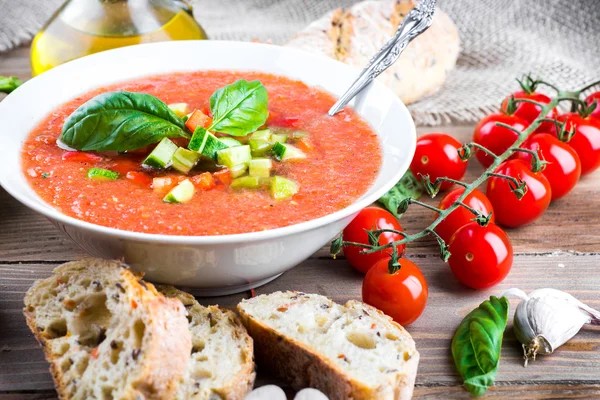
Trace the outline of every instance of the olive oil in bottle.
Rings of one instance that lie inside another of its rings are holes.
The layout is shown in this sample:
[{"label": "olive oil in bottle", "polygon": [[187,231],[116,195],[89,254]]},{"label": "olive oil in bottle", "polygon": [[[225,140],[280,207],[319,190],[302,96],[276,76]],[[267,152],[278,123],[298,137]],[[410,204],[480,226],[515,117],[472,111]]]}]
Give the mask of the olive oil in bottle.
[{"label": "olive oil in bottle", "polygon": [[191,14],[191,10],[183,1],[169,0],[69,0],[58,10],[47,24],[34,38],[31,50],[31,60],[32,72],[34,76],[68,61],[87,55],[114,48],[144,43],[174,40],[194,40],[207,38],[204,31]]}]

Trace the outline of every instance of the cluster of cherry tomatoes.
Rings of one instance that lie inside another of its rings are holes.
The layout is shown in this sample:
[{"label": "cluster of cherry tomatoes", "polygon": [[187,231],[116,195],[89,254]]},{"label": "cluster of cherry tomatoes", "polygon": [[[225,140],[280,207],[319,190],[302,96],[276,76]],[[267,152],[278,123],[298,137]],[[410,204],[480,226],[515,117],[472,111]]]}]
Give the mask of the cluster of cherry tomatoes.
[{"label": "cluster of cherry tomatoes", "polygon": [[[506,277],[513,263],[513,250],[508,235],[498,225],[513,228],[529,224],[541,216],[553,200],[560,199],[571,191],[582,175],[600,168],[600,104],[597,108],[580,106],[577,111],[560,114],[555,108],[545,117],[560,122],[544,121],[520,147],[525,151],[516,151],[506,161],[499,165],[487,181],[486,194],[475,189],[462,201],[466,207],[460,206],[447,216],[434,230],[448,244],[450,268],[459,281],[471,288],[482,289],[496,285]],[[345,257],[354,268],[366,274],[362,289],[363,301],[380,309],[403,325],[408,325],[417,319],[424,310],[428,295],[427,283],[419,268],[408,259],[399,258],[399,268],[389,269],[391,249],[365,255],[360,247],[343,246]],[[499,156],[508,150],[519,137],[515,131],[495,124],[499,122],[521,131],[527,128],[540,114],[542,107],[538,104],[514,101],[516,99],[529,99],[541,104],[548,104],[552,99],[535,91],[535,84],[525,84],[522,91],[516,92],[503,101],[500,112],[488,115],[478,123],[472,141]],[[429,176],[431,183],[442,176],[459,182],[463,177],[468,164],[459,157],[460,142],[445,133],[431,133],[420,137],[410,169],[415,176]],[[344,241],[370,244],[367,230],[380,229],[402,230],[401,225],[391,213],[376,207],[369,207],[361,211],[343,232]],[[461,185],[443,196],[438,208],[443,210],[452,206],[465,190]],[[379,246],[401,240],[404,236],[391,232],[383,232],[379,237]],[[474,156],[486,169],[493,163],[494,158],[479,149]],[[474,221],[474,211],[489,217],[489,223],[482,225]],[[600,102],[600,92],[595,92],[585,100],[589,106]],[[440,187],[441,191],[450,189],[454,183],[445,180]],[[541,162],[536,169],[532,160],[536,151]],[[398,254],[403,254],[404,244],[396,247]]]}]

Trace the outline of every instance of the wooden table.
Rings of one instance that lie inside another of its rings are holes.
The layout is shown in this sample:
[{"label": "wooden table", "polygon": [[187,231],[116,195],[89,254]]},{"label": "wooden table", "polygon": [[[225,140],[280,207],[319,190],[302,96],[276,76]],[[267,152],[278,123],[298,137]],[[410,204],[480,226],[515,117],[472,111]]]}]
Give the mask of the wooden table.
[{"label": "wooden table", "polygon": [[[541,220],[527,227],[508,231],[515,250],[514,266],[507,279],[495,288],[485,291],[468,290],[458,282],[439,258],[436,242],[430,238],[408,246],[408,257],[418,264],[428,281],[430,290],[428,305],[423,315],[408,329],[415,339],[421,357],[414,398],[468,398],[455,371],[450,352],[450,341],[456,327],[464,316],[490,295],[500,295],[506,288],[517,287],[527,291],[543,287],[551,287],[568,291],[592,307],[600,308],[600,171],[583,178],[570,196],[553,204]],[[58,264],[85,256],[82,252],[60,234],[46,219],[23,206],[0,189],[0,399],[38,399],[55,398],[53,384],[42,351],[27,327],[22,312],[23,295],[35,279],[47,277]],[[543,357],[523,368],[522,351],[509,325],[503,345],[501,363],[495,387],[488,391],[487,398],[600,398],[600,328],[586,327],[572,340],[551,356]],[[256,290],[258,294],[290,289],[324,294],[339,302],[361,298],[361,275],[353,270],[342,257],[332,261],[325,247],[306,261],[274,281]],[[0,75],[16,75],[26,79],[29,75],[28,49],[22,48],[0,56]],[[431,213],[414,206],[401,221],[407,231],[418,231],[430,221]],[[217,303],[230,308],[248,293],[218,298],[199,298],[203,304]],[[469,140],[473,125],[440,127],[463,141]],[[482,170],[474,161],[468,169],[467,179],[474,179]],[[259,368],[259,384],[274,381]],[[10,134],[10,127],[3,127],[3,134]],[[431,129],[418,129],[422,133]]]}]

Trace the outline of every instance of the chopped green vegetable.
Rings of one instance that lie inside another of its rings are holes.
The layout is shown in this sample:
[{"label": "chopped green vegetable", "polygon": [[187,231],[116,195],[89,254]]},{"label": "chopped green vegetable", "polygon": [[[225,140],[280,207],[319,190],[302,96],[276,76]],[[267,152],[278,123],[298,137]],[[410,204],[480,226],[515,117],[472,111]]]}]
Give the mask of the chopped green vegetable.
[{"label": "chopped green vegetable", "polygon": [[41,177],[43,178],[47,178],[51,175],[49,174],[51,173],[45,172],[41,174]]},{"label": "chopped green vegetable", "polygon": [[175,187],[163,198],[163,202],[170,203],[184,203],[188,202],[192,199],[195,192],[195,188],[192,182],[188,178],[180,183]]},{"label": "chopped green vegetable", "polygon": [[184,117],[188,114],[190,113],[189,107],[187,103],[172,103],[174,104],[169,104],[168,106],[176,115],[180,117]]},{"label": "chopped green vegetable", "polygon": [[270,142],[273,143],[286,143],[289,136],[277,134],[273,134],[272,133]]},{"label": "chopped green vegetable", "polygon": [[277,141],[273,146],[272,151],[276,159],[280,161],[294,160],[299,159],[303,159],[307,156],[299,149],[292,145],[288,144],[283,144]]},{"label": "chopped green vegetable", "polygon": [[197,127],[188,145],[188,148],[200,154],[205,157],[217,161],[217,152],[222,149],[227,149],[229,146],[221,141],[211,133],[202,127]]},{"label": "chopped green vegetable", "polygon": [[250,135],[249,139],[253,140],[257,140],[270,141],[271,137],[271,131],[268,129],[264,129],[255,132]]},{"label": "chopped green vegetable", "polygon": [[171,160],[173,168],[181,173],[186,174],[196,165],[199,160],[201,156],[197,153],[193,151],[183,148],[178,148],[173,155]]},{"label": "chopped green vegetable", "polygon": [[232,147],[217,151],[217,155],[218,163],[227,167],[230,168],[240,164],[244,164],[247,165],[251,159],[251,153],[249,144],[244,146]]},{"label": "chopped green vegetable", "polygon": [[100,181],[106,181],[115,180],[119,178],[119,173],[107,169],[99,168],[90,168],[87,172],[87,178]]},{"label": "chopped green vegetable", "polygon": [[242,146],[243,144],[239,141],[235,139],[228,137],[223,137],[219,138],[220,141],[229,147],[233,147]]},{"label": "chopped green vegetable", "polygon": [[299,191],[299,185],[292,180],[279,176],[274,176],[271,180],[271,184],[270,189],[271,197],[276,200],[285,200],[290,198]]},{"label": "chopped green vegetable", "polygon": [[244,175],[248,169],[248,165],[246,164],[239,164],[229,168],[230,174],[232,178],[237,178]]},{"label": "chopped green vegetable", "polygon": [[18,87],[24,83],[21,80],[14,76],[7,77],[5,76],[0,76],[0,93],[10,93],[16,89]]},{"label": "chopped green vegetable", "polygon": [[249,143],[251,149],[251,153],[253,157],[258,157],[267,155],[271,150],[272,146],[272,144],[263,140],[251,139],[250,138]]},{"label": "chopped green vegetable", "polygon": [[160,142],[154,149],[146,158],[141,164],[148,167],[157,168],[165,168],[169,166],[171,162],[172,158],[178,147],[177,145],[173,143],[170,139],[164,137]]},{"label": "chopped green vegetable", "polygon": [[273,167],[272,160],[267,158],[253,159],[249,162],[249,175],[251,176],[266,177],[270,177],[270,172]]},{"label": "chopped green vegetable", "polygon": [[263,187],[269,187],[270,183],[270,178],[259,177],[253,176],[245,176],[233,180],[230,186],[233,189],[257,189]]},{"label": "chopped green vegetable", "polygon": [[452,353],[457,369],[464,381],[464,385],[471,395],[478,397],[484,394],[489,387],[493,385],[498,368],[503,336],[508,317],[509,305],[507,298],[503,297],[499,299],[492,295],[489,300],[485,301],[465,317],[456,330],[451,345]]},{"label": "chopped green vegetable", "polygon": [[386,207],[385,208],[398,218],[402,215],[398,213],[398,207],[403,200],[409,197],[416,200],[423,195],[424,189],[420,181],[414,176],[410,170],[407,171],[396,185],[377,201]]}]

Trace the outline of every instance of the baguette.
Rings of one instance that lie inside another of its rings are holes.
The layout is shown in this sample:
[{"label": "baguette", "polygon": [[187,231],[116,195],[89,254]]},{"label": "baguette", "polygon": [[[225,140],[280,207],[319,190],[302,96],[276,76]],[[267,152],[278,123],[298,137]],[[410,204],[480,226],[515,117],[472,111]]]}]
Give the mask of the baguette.
[{"label": "baguette", "polygon": [[255,378],[253,355],[253,342],[251,338],[237,316],[231,311],[222,309],[217,306],[204,307],[197,302],[192,295],[178,290],[171,286],[164,286],[160,285],[156,288],[168,298],[176,298],[180,300],[188,311],[189,328],[192,336],[192,352],[185,375],[182,379],[175,400],[211,400],[215,399],[232,400],[242,400],[252,389]]},{"label": "baguette", "polygon": [[409,399],[412,395],[418,364],[419,354],[411,337],[402,327],[378,310],[361,302],[349,301],[343,306],[335,303],[324,296],[287,291],[263,295],[243,301],[237,306],[243,323],[254,340],[258,366],[265,366],[289,382],[292,387],[297,390],[307,387],[319,389],[332,400],[341,399],[366,400]]},{"label": "baguette", "polygon": [[44,349],[45,355],[50,364],[59,397],[65,399],[172,399],[187,367],[191,349],[191,339],[184,308],[179,301],[165,298],[150,284],[141,281],[141,275],[135,274],[120,263],[95,259],[67,263],[55,268],[53,276],[36,282],[26,294],[24,314],[31,330]]}]

